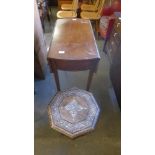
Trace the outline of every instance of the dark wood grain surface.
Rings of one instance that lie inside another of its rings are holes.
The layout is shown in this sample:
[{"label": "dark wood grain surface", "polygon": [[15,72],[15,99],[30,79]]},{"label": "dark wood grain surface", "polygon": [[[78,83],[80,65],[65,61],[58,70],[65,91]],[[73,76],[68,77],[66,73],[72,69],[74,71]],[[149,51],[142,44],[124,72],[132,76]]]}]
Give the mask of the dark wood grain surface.
[{"label": "dark wood grain surface", "polygon": [[53,38],[50,49],[48,55],[48,59],[54,59],[73,60],[82,60],[86,59],[100,58],[100,57],[95,40],[91,24],[89,20],[77,19],[59,19],[56,21],[55,30],[54,28]]},{"label": "dark wood grain surface", "polygon": [[74,18],[76,19],[58,19],[56,22],[52,40],[47,59],[51,70],[54,74],[57,86],[57,89],[60,90],[60,86],[59,81],[58,74],[57,70],[75,71],[90,70],[90,71],[87,84],[87,90],[89,90],[93,75],[93,73],[97,71],[97,68],[100,57],[97,47],[94,35],[91,24],[89,20],[80,19]]}]

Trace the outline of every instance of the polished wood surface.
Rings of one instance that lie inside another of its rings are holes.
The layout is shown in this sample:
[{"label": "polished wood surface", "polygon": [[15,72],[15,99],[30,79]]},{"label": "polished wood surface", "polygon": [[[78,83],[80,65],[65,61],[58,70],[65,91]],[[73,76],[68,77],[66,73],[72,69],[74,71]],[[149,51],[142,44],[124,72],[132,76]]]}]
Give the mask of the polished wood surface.
[{"label": "polished wood surface", "polygon": [[51,45],[48,55],[48,59],[54,59],[73,60],[82,60],[87,59],[100,58],[99,54],[95,40],[91,24],[89,20],[77,19],[58,19],[56,22],[56,24],[53,35],[53,39]]},{"label": "polished wood surface", "polygon": [[60,86],[59,81],[57,70],[60,69],[60,70],[73,71],[90,70],[89,77],[88,76],[87,90],[89,90],[92,79],[93,73],[96,72],[98,63],[100,59],[100,56],[97,47],[92,28],[91,24],[89,20],[79,19],[58,19],[56,22],[52,40],[50,48],[48,54],[48,59],[49,65],[51,70],[54,74],[57,86],[57,89],[60,90]]}]

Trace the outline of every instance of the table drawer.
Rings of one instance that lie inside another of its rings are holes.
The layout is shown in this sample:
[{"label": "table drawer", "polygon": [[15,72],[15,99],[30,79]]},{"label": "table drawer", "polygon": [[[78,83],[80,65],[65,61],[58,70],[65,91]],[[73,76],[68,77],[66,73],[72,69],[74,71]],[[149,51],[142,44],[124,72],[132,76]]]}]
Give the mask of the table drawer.
[{"label": "table drawer", "polygon": [[48,60],[49,64],[50,65],[52,69],[51,72],[53,72],[54,67],[53,69],[54,65],[56,69],[67,71],[80,71],[85,70],[92,69],[96,70],[98,68],[94,68],[98,66],[97,65],[100,59],[98,59],[94,58],[96,59],[86,60],[53,60],[55,59],[51,60]]}]

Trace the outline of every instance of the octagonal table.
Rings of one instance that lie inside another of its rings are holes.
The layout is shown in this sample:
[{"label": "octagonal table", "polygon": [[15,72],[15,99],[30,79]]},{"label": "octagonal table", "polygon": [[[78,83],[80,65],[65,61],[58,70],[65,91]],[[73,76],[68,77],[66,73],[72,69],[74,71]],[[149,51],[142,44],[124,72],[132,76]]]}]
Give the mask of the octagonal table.
[{"label": "octagonal table", "polygon": [[99,111],[100,111],[97,103],[95,99],[91,93],[87,91],[76,88],[74,88],[67,90],[58,92],[49,104],[48,109],[49,118],[51,127],[52,128],[70,137],[70,138],[74,138],[78,136],[82,135],[93,130],[97,121],[99,115]]}]

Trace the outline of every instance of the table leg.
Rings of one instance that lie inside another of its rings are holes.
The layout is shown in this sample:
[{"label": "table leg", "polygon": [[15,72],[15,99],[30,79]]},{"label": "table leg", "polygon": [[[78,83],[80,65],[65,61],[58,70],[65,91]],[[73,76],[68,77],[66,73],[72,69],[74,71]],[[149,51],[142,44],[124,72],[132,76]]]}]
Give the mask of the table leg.
[{"label": "table leg", "polygon": [[56,69],[53,71],[55,79],[56,82],[57,90],[60,91],[60,86],[58,74],[58,71]]},{"label": "table leg", "polygon": [[86,90],[89,91],[91,83],[93,77],[94,71],[92,70],[90,70],[89,73],[87,84],[87,86]]}]

